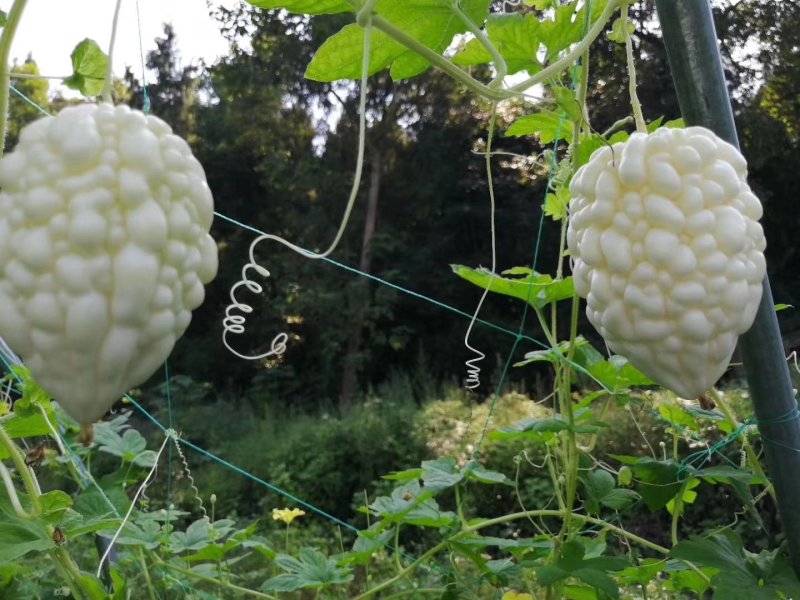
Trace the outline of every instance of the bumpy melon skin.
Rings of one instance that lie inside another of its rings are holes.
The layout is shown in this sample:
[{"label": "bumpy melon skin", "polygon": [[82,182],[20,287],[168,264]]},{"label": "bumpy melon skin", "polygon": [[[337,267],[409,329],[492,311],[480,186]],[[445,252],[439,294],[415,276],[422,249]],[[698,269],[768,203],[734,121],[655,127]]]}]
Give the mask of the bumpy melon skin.
[{"label": "bumpy melon skin", "polygon": [[766,265],[763,253],[766,243],[759,221],[763,207],[746,182],[747,164],[737,149],[703,127],[691,127],[683,129],[662,128],[649,135],[636,132],[625,142],[597,150],[588,163],[578,170],[571,183],[567,239],[577,294],[587,300],[586,315],[614,352],[622,355],[653,380],[687,398],[694,398],[709,389],[727,369],[739,335],[751,327],[761,298]]},{"label": "bumpy melon skin", "polygon": [[36,121],[23,129],[17,148],[0,160],[0,335],[24,361],[39,384],[56,399],[71,416],[84,425],[102,416],[123,393],[146,380],[165,360],[191,320],[191,311],[204,301],[204,285],[213,279],[217,270],[217,245],[208,233],[213,219],[213,200],[202,168],[186,144],[161,119],[121,106],[87,104],[63,109],[57,116]]}]

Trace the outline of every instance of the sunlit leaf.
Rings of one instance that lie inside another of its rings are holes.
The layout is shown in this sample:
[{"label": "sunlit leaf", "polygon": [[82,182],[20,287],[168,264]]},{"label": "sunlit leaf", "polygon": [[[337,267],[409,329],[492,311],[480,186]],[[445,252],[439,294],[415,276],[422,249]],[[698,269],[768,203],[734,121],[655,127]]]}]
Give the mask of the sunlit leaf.
[{"label": "sunlit leaf", "polygon": [[95,41],[87,38],[76,46],[71,55],[73,74],[62,82],[68,87],[79,91],[86,96],[96,96],[101,93],[105,84],[106,73],[108,66],[108,57],[102,50]]},{"label": "sunlit leaf", "polygon": [[[541,22],[534,14],[523,15],[516,13],[496,13],[490,15],[486,23],[486,33],[489,39],[506,61],[509,75],[525,70],[532,75],[541,70],[541,64],[537,58],[540,45],[538,33]],[[481,42],[475,38],[466,44],[463,49],[454,56],[453,63],[461,65],[469,65],[486,64],[494,60]]]},{"label": "sunlit leaf", "polygon": [[247,0],[248,3],[256,7],[266,9],[285,9],[287,12],[299,14],[317,15],[322,14],[331,14],[354,11],[353,5],[344,0]]},{"label": "sunlit leaf", "polygon": [[451,265],[454,273],[466,280],[484,289],[488,288],[493,292],[514,297],[525,301],[537,308],[541,308],[551,303],[566,299],[571,298],[574,292],[572,277],[556,280],[550,276],[533,272],[527,267],[519,267],[503,273],[516,275],[517,277],[506,277],[492,273],[486,269],[474,269],[461,265]]},{"label": "sunlit leaf", "polygon": [[523,116],[515,120],[504,133],[506,137],[516,137],[532,135],[537,135],[542,144],[547,144],[551,143],[557,139],[563,138],[566,134],[572,131],[573,124],[566,115],[548,111],[541,111],[536,113]]},{"label": "sunlit leaf", "polygon": [[[398,2],[394,0],[378,0],[374,11],[394,26],[436,52],[441,53],[449,46],[455,35],[466,31],[467,27],[454,13],[449,4],[436,0],[417,0],[413,3]],[[363,51],[364,29],[355,23],[346,26],[325,41],[315,54],[306,71],[306,77],[313,80],[327,82],[343,79],[360,79]],[[391,77],[396,80],[409,78],[420,74],[429,68],[430,62],[374,27],[371,34],[371,48],[369,66],[370,75],[389,67]],[[459,4],[462,10],[473,22],[482,24],[488,15],[490,0],[462,0]]]}]

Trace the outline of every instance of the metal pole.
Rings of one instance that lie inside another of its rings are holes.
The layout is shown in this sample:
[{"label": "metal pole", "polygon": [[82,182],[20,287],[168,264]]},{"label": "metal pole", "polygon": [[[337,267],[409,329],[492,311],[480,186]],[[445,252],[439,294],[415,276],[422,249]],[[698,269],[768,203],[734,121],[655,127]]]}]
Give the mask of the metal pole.
[{"label": "metal pole", "polygon": [[[796,413],[797,407],[775,312],[769,281],[766,276],[763,283],[763,296],[752,328],[740,337],[739,345],[756,417],[761,432],[769,475],[774,485],[779,510],[794,570],[800,575],[800,421]],[[656,6],[681,111],[687,125],[699,125],[709,128],[722,138],[738,147],[738,141],[729,97],[723,71],[709,0],[656,0]]]}]

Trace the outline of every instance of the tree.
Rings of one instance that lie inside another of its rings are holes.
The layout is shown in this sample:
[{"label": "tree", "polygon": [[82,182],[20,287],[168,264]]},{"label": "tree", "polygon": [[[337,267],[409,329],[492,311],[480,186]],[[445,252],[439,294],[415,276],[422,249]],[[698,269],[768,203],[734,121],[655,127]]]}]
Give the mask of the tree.
[{"label": "tree", "polygon": [[[12,149],[18,142],[20,130],[27,124],[42,117],[42,112],[31,103],[32,102],[45,109],[49,110],[49,100],[48,95],[49,85],[46,79],[35,78],[40,75],[39,68],[30,54],[21,65],[13,64],[12,73],[25,74],[28,78],[17,78],[12,81],[14,87],[19,93],[12,92],[9,110],[7,132],[5,143],[6,149]],[[31,102],[25,100],[22,96],[26,97]]]}]

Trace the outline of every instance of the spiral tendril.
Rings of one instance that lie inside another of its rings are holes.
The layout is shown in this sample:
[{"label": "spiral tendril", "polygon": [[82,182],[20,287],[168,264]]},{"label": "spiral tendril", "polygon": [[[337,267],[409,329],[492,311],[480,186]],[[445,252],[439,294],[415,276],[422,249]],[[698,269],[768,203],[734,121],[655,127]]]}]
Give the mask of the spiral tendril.
[{"label": "spiral tendril", "polygon": [[243,287],[255,294],[263,293],[264,286],[250,278],[248,273],[251,269],[266,279],[271,276],[270,272],[256,261],[254,254],[255,248],[261,241],[268,240],[276,241],[307,258],[316,259],[323,259],[333,252],[338,245],[345,231],[357,197],[362,177],[365,151],[366,125],[366,93],[370,58],[372,22],[371,8],[375,1],[366,3],[363,10],[358,14],[358,23],[363,26],[364,34],[359,105],[359,133],[357,159],[353,181],[345,210],[334,239],[325,252],[317,253],[305,249],[275,235],[265,234],[258,237],[251,243],[249,250],[249,262],[242,268],[241,279],[230,288],[231,304],[226,307],[223,323],[222,341],[226,348],[237,357],[247,360],[259,360],[283,354],[287,348],[288,334],[282,332],[273,338],[268,351],[254,355],[245,355],[235,350],[228,341],[228,335],[240,335],[244,333],[247,315],[253,312],[253,306],[237,300],[236,291]]},{"label": "spiral tendril", "polygon": [[228,334],[239,335],[245,333],[247,315],[251,314],[254,310],[253,306],[237,299],[236,292],[243,287],[254,294],[261,294],[264,290],[264,286],[249,277],[249,271],[254,271],[266,279],[272,276],[270,272],[255,260],[255,248],[263,240],[274,240],[288,247],[298,253],[309,258],[321,258],[325,255],[311,252],[293,244],[277,236],[266,234],[258,237],[251,243],[249,250],[249,262],[242,268],[241,279],[232,286],[229,293],[231,302],[226,308],[223,323],[223,332],[222,341],[226,348],[237,357],[247,360],[259,360],[283,354],[287,348],[288,334],[282,331],[272,339],[269,351],[253,355],[246,355],[239,352],[232,347],[228,339]]},{"label": "spiral tendril", "polygon": [[[495,207],[496,207],[491,164],[492,148],[492,143],[496,118],[497,106],[496,102],[492,104],[485,150],[485,164],[490,203],[491,276],[494,279],[497,262],[495,216]],[[480,386],[480,368],[477,364],[485,358],[485,354],[471,345],[469,341],[470,336],[483,304],[491,288],[491,278],[478,303],[466,332],[464,340],[465,347],[474,354],[473,358],[465,361],[467,373],[464,384],[467,389],[474,390]]]}]

